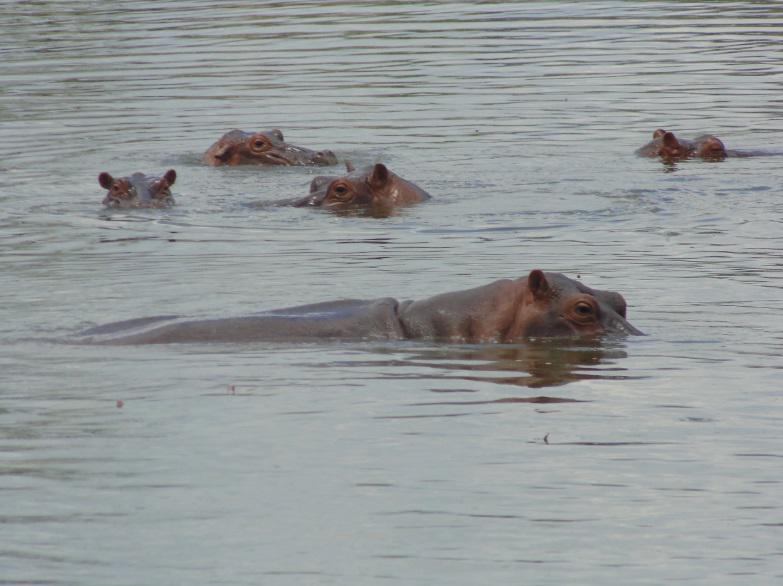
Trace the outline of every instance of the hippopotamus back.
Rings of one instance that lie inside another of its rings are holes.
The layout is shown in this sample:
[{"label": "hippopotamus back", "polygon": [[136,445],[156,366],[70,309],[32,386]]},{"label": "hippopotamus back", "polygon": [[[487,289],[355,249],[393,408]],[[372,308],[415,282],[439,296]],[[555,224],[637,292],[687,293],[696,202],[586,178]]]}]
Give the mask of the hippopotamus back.
[{"label": "hippopotamus back", "polygon": [[185,320],[176,316],[165,316],[129,320],[101,326],[82,332],[79,342],[109,344],[154,344],[192,342],[243,343],[261,341],[298,341],[312,339],[372,340],[396,340],[404,337],[397,315],[397,302],[389,297],[373,300],[343,300],[306,305],[264,312],[248,316],[228,318],[195,320]]}]

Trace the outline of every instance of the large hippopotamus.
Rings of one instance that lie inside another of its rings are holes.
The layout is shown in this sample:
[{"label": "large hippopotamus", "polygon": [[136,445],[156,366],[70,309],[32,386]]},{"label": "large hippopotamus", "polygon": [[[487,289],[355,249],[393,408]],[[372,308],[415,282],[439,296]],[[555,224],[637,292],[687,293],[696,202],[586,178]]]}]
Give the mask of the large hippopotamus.
[{"label": "large hippopotamus", "polygon": [[368,300],[342,300],[268,311],[244,317],[192,320],[169,316],[136,319],[96,327],[81,333],[75,341],[83,343],[119,344],[210,343],[237,343],[261,341],[308,341],[325,339],[350,340],[430,340],[455,343],[513,343],[532,338],[561,337],[591,337],[607,333],[642,334],[626,318],[626,302],[619,293],[592,289],[559,273],[546,273],[537,269],[516,280],[500,280],[481,287],[443,294],[417,301],[399,302],[392,298]]},{"label": "large hippopotamus", "polygon": [[161,176],[148,176],[141,173],[135,173],[130,176],[115,178],[107,172],[102,172],[98,177],[99,184],[106,189],[107,193],[102,203],[107,207],[116,208],[162,208],[171,207],[175,202],[170,190],[171,186],[175,183],[177,175],[175,169],[170,169]]},{"label": "large hippopotamus", "polygon": [[299,166],[303,165],[326,166],[338,164],[337,158],[333,152],[329,150],[316,151],[286,143],[282,132],[276,128],[270,131],[248,132],[236,129],[226,133],[206,151],[202,159],[204,163],[214,166],[227,165],[231,166],[252,164],[265,165]]},{"label": "large hippopotamus", "polygon": [[297,207],[313,206],[333,210],[365,209],[381,213],[390,211],[397,207],[418,203],[431,198],[429,194],[414,184],[391,172],[384,164],[379,163],[356,170],[350,162],[346,162],[346,176],[318,176],[311,181],[309,195],[293,203]]},{"label": "large hippopotamus", "polygon": [[654,131],[653,140],[636,150],[636,154],[645,157],[661,157],[666,163],[691,158],[701,158],[707,160],[723,160],[727,155],[727,151],[722,141],[714,135],[701,135],[692,140],[680,139],[672,132],[659,128]]}]

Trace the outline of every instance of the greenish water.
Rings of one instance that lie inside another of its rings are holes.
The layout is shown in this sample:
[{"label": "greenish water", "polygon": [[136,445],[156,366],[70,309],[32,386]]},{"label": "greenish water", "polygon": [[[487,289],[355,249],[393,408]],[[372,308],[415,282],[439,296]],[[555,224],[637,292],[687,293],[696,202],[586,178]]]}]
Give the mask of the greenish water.
[{"label": "greenish water", "polygon": [[[731,148],[783,151],[783,6],[774,2],[149,2],[101,3],[80,1],[7,3],[0,6],[0,241],[4,278],[0,283],[0,584],[232,584],[776,584],[783,576],[781,357],[783,350],[782,156],[681,163],[673,169],[632,155],[658,126],[690,136],[713,131]],[[194,345],[120,348],[59,345],[45,341],[95,324],[157,314],[230,315],[346,297],[411,299],[525,274],[534,268],[563,272],[593,287],[621,291],[629,303],[629,320],[649,335],[593,345],[469,346],[414,344]],[[230,128],[281,128],[292,143],[330,149],[358,164],[380,161],[433,194],[433,200],[385,219],[346,217],[264,204],[304,194],[317,169],[211,168],[199,164],[202,151]],[[103,211],[97,174],[158,173],[173,166],[178,172],[173,210]]]}]

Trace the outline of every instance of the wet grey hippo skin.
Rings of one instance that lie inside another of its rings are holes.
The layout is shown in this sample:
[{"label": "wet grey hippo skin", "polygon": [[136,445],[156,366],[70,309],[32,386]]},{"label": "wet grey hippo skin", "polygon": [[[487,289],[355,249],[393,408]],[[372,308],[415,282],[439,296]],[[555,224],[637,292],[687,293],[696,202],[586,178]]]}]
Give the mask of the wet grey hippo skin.
[{"label": "wet grey hippo skin", "polygon": [[727,151],[722,141],[715,136],[707,134],[696,137],[694,140],[680,139],[674,133],[659,128],[654,131],[653,140],[636,150],[636,154],[645,157],[660,157],[665,161],[674,161],[692,158],[701,158],[707,160],[723,160],[727,155]]},{"label": "wet grey hippo skin", "polygon": [[107,193],[102,203],[107,207],[116,208],[140,208],[145,207],[160,208],[171,207],[175,202],[170,190],[171,185],[175,183],[177,175],[174,169],[169,169],[161,177],[149,176],[139,173],[135,173],[128,177],[113,178],[108,172],[101,173],[98,178],[99,184],[106,189]]},{"label": "wet grey hippo skin", "polygon": [[240,165],[273,165],[292,166],[303,165],[326,166],[338,164],[337,158],[331,150],[316,151],[286,143],[282,131],[275,129],[270,131],[248,132],[236,129],[226,133],[206,151],[202,158],[203,162],[211,166],[227,165],[231,166]]},{"label": "wet grey hippo skin", "polygon": [[384,165],[380,163],[357,170],[350,162],[346,162],[346,174],[342,176],[318,176],[311,181],[309,195],[293,203],[297,207],[313,206],[333,210],[341,210],[365,208],[381,211],[421,202],[430,199],[430,195],[419,187],[393,173]]},{"label": "wet grey hippo skin", "polygon": [[83,332],[72,341],[79,343],[112,344],[146,344],[216,342],[237,343],[259,341],[374,340],[418,339],[457,343],[512,343],[531,338],[552,337],[589,337],[607,333],[642,334],[626,320],[626,303],[619,293],[592,289],[559,273],[545,273],[536,268],[528,276],[514,280],[500,280],[481,287],[438,295],[418,301],[399,302],[391,298],[368,300],[344,300],[280,309],[242,317],[222,319],[190,320],[169,316],[136,319],[100,326]]}]

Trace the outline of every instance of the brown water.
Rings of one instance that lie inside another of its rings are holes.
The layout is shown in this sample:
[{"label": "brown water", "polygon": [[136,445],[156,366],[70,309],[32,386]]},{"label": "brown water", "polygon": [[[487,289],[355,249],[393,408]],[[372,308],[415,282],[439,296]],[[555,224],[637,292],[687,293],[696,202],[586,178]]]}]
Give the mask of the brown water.
[{"label": "brown water", "polygon": [[[774,2],[173,2],[100,3],[79,1],[0,4],[0,237],[4,278],[0,287],[0,584],[156,585],[161,584],[777,584],[783,579],[783,422],[781,384],[783,344],[783,156],[767,156],[665,166],[632,155],[659,125],[689,136],[714,131],[732,148],[783,150],[783,6]],[[521,275],[536,267],[580,277],[590,286],[621,291],[630,303],[629,319],[649,336],[593,344],[470,347],[424,344],[195,345],[121,348],[65,346],[44,341],[94,324],[156,314],[229,315],[345,297],[415,298]],[[379,161],[431,192],[433,201],[382,220],[266,206],[266,202],[303,195],[316,169],[205,168],[198,157],[223,131],[281,128],[292,143],[333,150],[360,165]],[[97,173],[161,172],[172,166],[179,172],[176,209],[120,212],[101,210]]]}]

